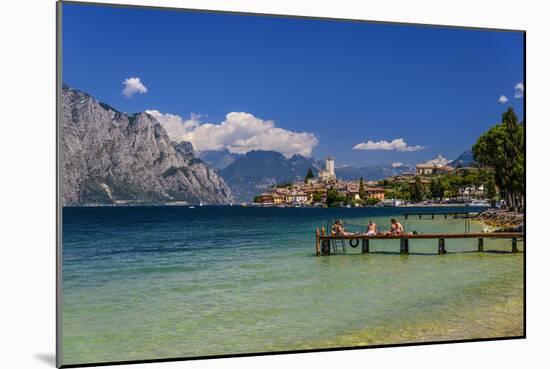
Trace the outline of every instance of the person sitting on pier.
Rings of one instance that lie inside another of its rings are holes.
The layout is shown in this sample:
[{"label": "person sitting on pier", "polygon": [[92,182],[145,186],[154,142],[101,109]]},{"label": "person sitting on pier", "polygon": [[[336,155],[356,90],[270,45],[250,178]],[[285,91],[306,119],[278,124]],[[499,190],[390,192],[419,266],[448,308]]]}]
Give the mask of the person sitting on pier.
[{"label": "person sitting on pier", "polygon": [[342,220],[336,220],[334,224],[331,229],[331,233],[334,235],[341,236],[345,236],[353,234],[353,233],[346,231],[346,230],[341,221]]},{"label": "person sitting on pier", "polygon": [[374,223],[372,219],[368,222],[366,236],[373,236],[377,235],[378,231],[377,232],[377,227],[376,223]]},{"label": "person sitting on pier", "polygon": [[391,230],[386,233],[388,235],[398,235],[403,234],[404,230],[403,226],[394,218],[392,218],[391,221]]}]

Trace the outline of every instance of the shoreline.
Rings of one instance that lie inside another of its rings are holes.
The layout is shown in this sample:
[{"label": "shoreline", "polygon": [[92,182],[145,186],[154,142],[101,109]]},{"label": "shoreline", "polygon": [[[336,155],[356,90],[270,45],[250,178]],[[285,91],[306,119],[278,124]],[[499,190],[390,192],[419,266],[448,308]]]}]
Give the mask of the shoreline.
[{"label": "shoreline", "polygon": [[[173,204],[161,203],[157,204],[153,203],[134,203],[132,204],[128,203],[126,204],[93,204],[71,205],[64,205],[61,207],[65,209],[80,208],[126,208],[155,207],[185,208],[194,207],[220,207],[269,208],[283,208],[287,209],[300,208],[331,209],[360,209],[364,208],[369,209],[375,209],[382,208],[386,209],[391,208],[397,209],[418,208],[457,208],[474,209],[485,208],[463,204],[413,204],[390,206],[379,205],[369,206],[335,206],[331,207],[325,206],[299,205],[301,206],[283,205],[271,205],[247,203],[229,204],[205,204],[201,205],[197,204]],[[472,209],[471,213],[477,213],[478,211]]]},{"label": "shoreline", "polygon": [[511,212],[503,210],[488,209],[483,211],[476,216],[475,219],[481,222],[485,228],[492,232],[511,232],[518,231],[523,232],[524,226],[524,213]]}]

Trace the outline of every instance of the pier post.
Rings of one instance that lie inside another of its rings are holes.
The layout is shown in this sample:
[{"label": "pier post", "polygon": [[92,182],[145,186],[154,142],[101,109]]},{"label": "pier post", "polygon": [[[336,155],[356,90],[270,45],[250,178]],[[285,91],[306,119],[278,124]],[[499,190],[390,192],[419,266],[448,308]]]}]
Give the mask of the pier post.
[{"label": "pier post", "polygon": [[434,219],[434,214],[432,212],[431,217],[432,215],[432,219]]},{"label": "pier post", "polygon": [[484,250],[484,239],[482,238],[478,238],[478,252],[483,252]]},{"label": "pier post", "polygon": [[422,219],[422,214],[419,214],[419,219]]},{"label": "pier post", "polygon": [[512,253],[516,253],[518,252],[517,245],[517,240],[516,238],[512,238]]},{"label": "pier post", "polygon": [[401,238],[400,241],[400,253],[403,254],[407,254],[409,253],[408,246],[408,239],[405,238]]},{"label": "pier post", "polygon": [[405,220],[409,219],[408,218],[408,214],[405,214]]},{"label": "pier post", "polygon": [[[321,252],[323,256],[328,255],[330,255],[330,240],[326,239],[323,239],[321,243]],[[324,236],[326,232],[324,226],[322,226],[321,229],[321,235]]]},{"label": "pier post", "polygon": [[369,240],[367,239],[363,239],[362,242],[362,253],[368,253],[370,252],[369,245]]},{"label": "pier post", "polygon": [[438,254],[441,255],[446,253],[445,246],[445,240],[444,238],[440,238],[438,244]]},{"label": "pier post", "polygon": [[321,243],[321,252],[323,256],[329,256],[331,252],[331,244],[330,240],[326,239],[323,239]]},{"label": "pier post", "polygon": [[316,255],[319,256],[321,252],[320,247],[320,232],[318,227],[316,230],[316,242],[315,246],[316,250]]},{"label": "pier post", "polygon": [[444,219],[447,219],[447,213],[444,214]]}]

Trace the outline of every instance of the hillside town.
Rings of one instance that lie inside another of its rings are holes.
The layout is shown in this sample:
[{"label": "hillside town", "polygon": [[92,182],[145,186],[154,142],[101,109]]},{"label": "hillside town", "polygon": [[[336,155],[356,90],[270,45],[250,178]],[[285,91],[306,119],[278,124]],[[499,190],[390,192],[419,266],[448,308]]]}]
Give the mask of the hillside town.
[{"label": "hillside town", "polygon": [[[319,207],[342,206],[350,207],[373,206],[393,206],[426,203],[462,203],[474,201],[474,205],[481,206],[488,205],[488,192],[486,186],[479,180],[465,180],[458,186],[446,190],[445,185],[441,183],[441,176],[459,176],[463,178],[477,172],[477,168],[450,166],[448,160],[440,155],[436,158],[427,162],[416,164],[416,173],[404,173],[377,181],[367,181],[362,178],[355,180],[341,180],[335,176],[335,159],[329,156],[325,161],[325,168],[320,170],[315,177],[310,169],[303,181],[297,181],[290,183],[277,184],[267,191],[254,197],[254,204],[258,206],[301,207]],[[408,188],[412,189],[409,193],[405,193]]]}]

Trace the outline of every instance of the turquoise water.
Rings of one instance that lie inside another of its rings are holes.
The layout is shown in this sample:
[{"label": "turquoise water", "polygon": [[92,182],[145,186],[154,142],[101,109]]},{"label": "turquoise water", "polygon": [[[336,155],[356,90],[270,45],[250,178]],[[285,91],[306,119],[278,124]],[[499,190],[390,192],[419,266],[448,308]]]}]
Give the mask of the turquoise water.
[{"label": "turquoise water", "polygon": [[[64,364],[199,356],[361,345],[523,335],[523,253],[477,252],[477,240],[447,240],[448,255],[436,256],[437,240],[410,240],[410,256],[398,255],[399,242],[395,240],[370,241],[371,254],[360,255],[360,248],[347,247],[348,255],[314,256],[314,229],[326,224],[328,219],[344,218],[351,230],[364,230],[364,224],[371,218],[387,230],[390,217],[398,217],[409,231],[448,233],[464,232],[464,219],[403,219],[401,212],[430,211],[426,209],[380,208],[342,209],[207,207],[192,209],[181,207],[106,207],[102,208],[65,208],[63,212],[62,355]],[[485,250],[511,250],[510,240],[486,240]],[[471,232],[480,230],[482,225],[472,222]]]}]

